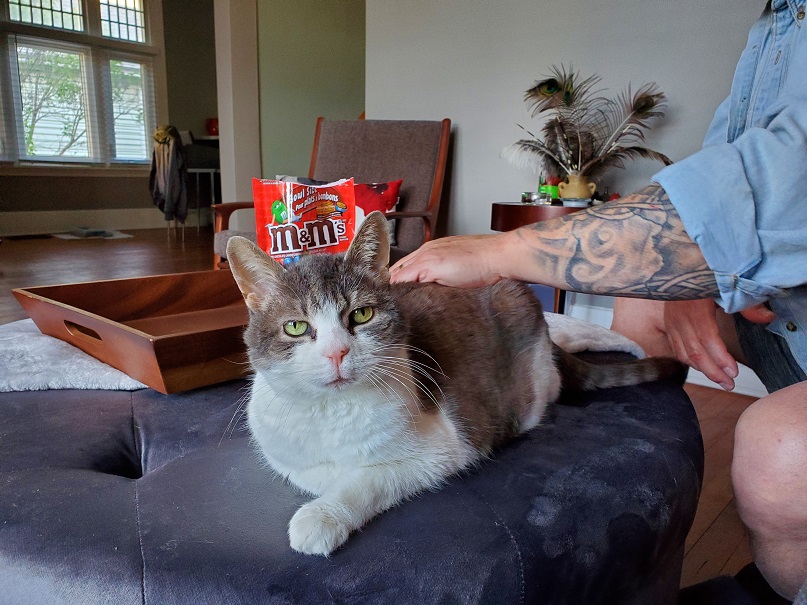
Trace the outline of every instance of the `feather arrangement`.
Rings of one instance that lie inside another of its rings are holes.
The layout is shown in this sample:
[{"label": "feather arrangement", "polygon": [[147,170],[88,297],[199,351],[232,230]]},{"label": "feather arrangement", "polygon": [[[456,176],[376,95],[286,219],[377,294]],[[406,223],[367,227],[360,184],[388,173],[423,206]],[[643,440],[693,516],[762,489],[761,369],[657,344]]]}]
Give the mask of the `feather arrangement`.
[{"label": "feather arrangement", "polygon": [[551,176],[565,177],[571,175],[578,175],[594,180],[609,168],[624,168],[624,160],[639,158],[655,160],[667,165],[673,163],[667,156],[644,146],[645,132],[654,120],[664,116],[666,98],[654,83],[644,84],[634,94],[630,86],[615,98],[608,98],[602,95],[599,76],[580,77],[579,73],[561,66],[553,66],[549,77],[535,83],[525,94],[525,101],[533,118],[549,114],[542,127],[542,139],[520,126],[530,138],[521,139],[505,150],[505,155],[515,163],[534,164],[535,155],[543,162],[544,170]]}]

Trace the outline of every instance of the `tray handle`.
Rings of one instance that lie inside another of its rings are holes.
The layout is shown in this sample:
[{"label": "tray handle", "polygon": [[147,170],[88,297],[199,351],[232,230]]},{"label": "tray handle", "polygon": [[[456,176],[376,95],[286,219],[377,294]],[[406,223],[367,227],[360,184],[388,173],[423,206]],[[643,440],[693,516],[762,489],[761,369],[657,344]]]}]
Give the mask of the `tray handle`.
[{"label": "tray handle", "polygon": [[70,334],[75,337],[91,341],[92,342],[103,342],[101,336],[95,331],[87,327],[68,320],[64,320],[65,327]]}]

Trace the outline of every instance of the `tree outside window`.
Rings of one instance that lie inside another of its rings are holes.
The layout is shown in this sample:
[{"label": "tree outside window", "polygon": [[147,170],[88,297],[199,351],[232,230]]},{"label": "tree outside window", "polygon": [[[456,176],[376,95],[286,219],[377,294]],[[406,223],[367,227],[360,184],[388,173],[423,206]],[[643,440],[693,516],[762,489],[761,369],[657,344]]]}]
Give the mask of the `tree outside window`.
[{"label": "tree outside window", "polygon": [[17,48],[17,59],[22,110],[22,122],[24,137],[25,155],[30,157],[41,156],[90,158],[87,133],[87,99],[82,54],[19,44]]}]

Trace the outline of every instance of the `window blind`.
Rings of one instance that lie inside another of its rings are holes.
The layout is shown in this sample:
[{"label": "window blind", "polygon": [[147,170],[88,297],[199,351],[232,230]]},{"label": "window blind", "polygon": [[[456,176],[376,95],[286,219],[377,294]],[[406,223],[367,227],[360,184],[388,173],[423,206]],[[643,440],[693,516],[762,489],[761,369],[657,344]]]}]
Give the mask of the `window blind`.
[{"label": "window blind", "polygon": [[[156,126],[156,106],[153,59],[151,53],[139,52],[147,38],[143,0],[0,0],[6,3],[9,20],[41,27],[41,37],[38,29],[27,28],[25,35],[0,31],[0,80],[3,90],[0,100],[2,119],[0,123],[0,159],[7,161],[110,164],[138,162],[147,163],[150,159],[150,137]],[[104,37],[132,42],[130,51],[110,50],[110,46],[102,43]],[[79,44],[60,31],[85,31]]]}]

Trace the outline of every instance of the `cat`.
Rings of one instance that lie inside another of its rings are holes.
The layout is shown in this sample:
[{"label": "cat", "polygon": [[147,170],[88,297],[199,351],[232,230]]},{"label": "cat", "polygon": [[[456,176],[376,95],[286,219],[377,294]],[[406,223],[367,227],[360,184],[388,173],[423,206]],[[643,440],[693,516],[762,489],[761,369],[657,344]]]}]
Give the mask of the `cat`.
[{"label": "cat", "polygon": [[329,555],[375,515],[424,490],[436,488],[450,476],[484,459],[497,447],[539,424],[548,406],[563,389],[584,390],[637,383],[667,377],[681,377],[681,364],[671,359],[647,359],[605,366],[586,364],[559,349],[551,342],[539,302],[527,286],[507,279],[487,288],[462,289],[430,284],[389,284],[389,248],[386,220],[380,212],[372,212],[362,224],[347,252],[340,255],[309,255],[286,269],[245,238],[232,237],[226,255],[251,316],[244,337],[254,375],[247,413],[252,438],[273,470],[316,498],[300,507],[290,520],[288,531],[291,548],[302,553]]}]

